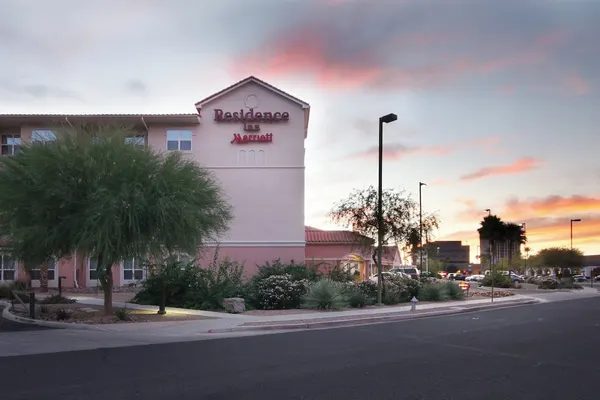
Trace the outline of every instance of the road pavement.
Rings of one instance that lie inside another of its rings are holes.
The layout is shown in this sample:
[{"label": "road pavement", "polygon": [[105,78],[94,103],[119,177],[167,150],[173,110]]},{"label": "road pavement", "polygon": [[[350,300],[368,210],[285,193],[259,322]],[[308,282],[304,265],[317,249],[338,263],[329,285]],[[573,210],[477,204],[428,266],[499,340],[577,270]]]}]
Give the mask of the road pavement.
[{"label": "road pavement", "polygon": [[288,399],[409,399],[413,400],[440,399],[534,400],[597,399],[599,395],[592,384],[597,378],[597,352],[600,333],[600,298],[596,297],[428,319],[334,329],[178,343],[103,349],[0,358],[0,380],[2,399],[86,399],[179,399],[275,400]]}]

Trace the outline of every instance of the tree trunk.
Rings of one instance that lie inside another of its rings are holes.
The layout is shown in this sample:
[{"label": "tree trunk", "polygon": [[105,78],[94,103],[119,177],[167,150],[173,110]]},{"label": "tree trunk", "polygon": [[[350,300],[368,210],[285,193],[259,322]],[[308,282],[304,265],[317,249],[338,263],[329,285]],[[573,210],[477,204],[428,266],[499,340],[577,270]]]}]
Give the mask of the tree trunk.
[{"label": "tree trunk", "polygon": [[107,265],[105,269],[106,273],[105,280],[105,284],[103,288],[104,294],[104,312],[106,316],[112,315],[113,313],[112,297],[113,293],[113,282],[112,269],[112,265]]},{"label": "tree trunk", "polygon": [[166,283],[164,279],[163,278],[162,285],[162,290],[159,305],[158,315],[165,315],[166,313]]},{"label": "tree trunk", "polygon": [[77,263],[76,268],[78,272],[77,281],[77,286],[80,288],[84,288],[86,285],[87,276],[86,275],[86,266],[87,254],[83,253],[78,253],[76,252]]},{"label": "tree trunk", "polygon": [[48,264],[49,263],[45,262],[39,265],[40,277],[40,291],[44,293],[49,291],[48,290]]}]

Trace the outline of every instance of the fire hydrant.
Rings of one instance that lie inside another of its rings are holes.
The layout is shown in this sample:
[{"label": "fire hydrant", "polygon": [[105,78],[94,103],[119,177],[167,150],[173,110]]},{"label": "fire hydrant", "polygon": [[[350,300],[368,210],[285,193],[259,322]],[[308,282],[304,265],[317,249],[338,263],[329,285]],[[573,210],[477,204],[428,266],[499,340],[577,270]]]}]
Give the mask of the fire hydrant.
[{"label": "fire hydrant", "polygon": [[416,308],[417,304],[419,301],[416,297],[413,296],[412,300],[411,298],[411,311],[416,311]]}]

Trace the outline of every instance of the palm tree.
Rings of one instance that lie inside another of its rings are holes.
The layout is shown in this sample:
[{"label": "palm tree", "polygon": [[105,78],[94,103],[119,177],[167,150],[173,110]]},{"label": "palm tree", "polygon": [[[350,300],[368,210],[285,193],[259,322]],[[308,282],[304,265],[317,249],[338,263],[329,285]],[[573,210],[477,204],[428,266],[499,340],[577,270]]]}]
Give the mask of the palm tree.
[{"label": "palm tree", "polygon": [[495,249],[495,244],[506,241],[506,225],[500,218],[495,215],[488,215],[480,223],[481,226],[478,231],[481,240],[487,240],[489,244],[490,266],[497,262],[498,260],[494,253]]},{"label": "palm tree", "polygon": [[104,294],[104,310],[106,314],[112,314],[112,266],[129,257],[147,258],[157,260],[171,254],[182,253],[194,254],[206,240],[214,240],[224,233],[232,216],[221,190],[213,176],[194,162],[175,152],[160,154],[148,148],[126,143],[125,138],[138,135],[137,131],[119,127],[92,125],[65,130],[59,129],[55,131],[57,139],[53,145],[41,146],[24,144],[18,154],[0,159],[0,234],[10,237],[11,249],[20,259],[47,266],[48,260],[66,258],[79,251],[97,260],[100,281]]},{"label": "palm tree", "polygon": [[520,246],[526,244],[527,240],[524,229],[521,225],[513,223],[505,223],[505,239],[508,244],[508,263],[511,268],[512,265],[514,245],[518,244],[520,250]]}]

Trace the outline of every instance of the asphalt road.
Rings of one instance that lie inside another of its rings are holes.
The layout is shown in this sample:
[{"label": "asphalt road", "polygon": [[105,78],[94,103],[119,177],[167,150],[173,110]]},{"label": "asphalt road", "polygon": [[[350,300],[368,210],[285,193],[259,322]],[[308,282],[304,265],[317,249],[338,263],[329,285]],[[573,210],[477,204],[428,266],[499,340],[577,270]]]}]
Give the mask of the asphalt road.
[{"label": "asphalt road", "polygon": [[232,400],[237,399],[269,400],[304,399],[344,400],[393,399],[428,400],[461,399],[511,400],[598,399],[597,387],[600,328],[600,297],[452,316],[357,327],[180,343],[0,358],[0,391],[2,399],[87,399],[178,399]]},{"label": "asphalt road", "polygon": [[[3,332],[27,331],[36,330],[41,330],[54,329],[52,328],[44,327],[40,326],[30,325],[19,323],[17,323],[3,319],[2,316],[3,307],[0,307],[0,333]],[[0,391],[1,394],[1,388]]]}]

